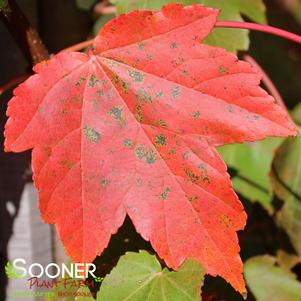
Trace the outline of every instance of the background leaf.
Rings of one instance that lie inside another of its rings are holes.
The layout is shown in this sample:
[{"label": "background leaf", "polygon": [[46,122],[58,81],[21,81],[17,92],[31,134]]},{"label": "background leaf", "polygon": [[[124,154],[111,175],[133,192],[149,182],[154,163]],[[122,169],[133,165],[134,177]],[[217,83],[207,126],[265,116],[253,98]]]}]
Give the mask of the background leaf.
[{"label": "background leaf", "polygon": [[284,269],[290,270],[295,266],[301,262],[301,258],[298,256],[294,254],[290,254],[280,249],[277,253],[277,263]]},{"label": "background leaf", "polygon": [[92,7],[97,1],[98,0],[76,0],[76,3],[78,7],[79,8],[83,10],[90,10]]},{"label": "background leaf", "polygon": [[1,9],[5,8],[3,7],[7,5],[7,1],[5,0],[0,0],[0,9]]},{"label": "background leaf", "polygon": [[[243,21],[242,14],[244,15],[253,21],[259,23],[266,23],[265,10],[265,6],[261,0],[250,1],[246,0],[236,0],[232,1],[226,0],[201,0],[197,1],[188,1],[194,3],[198,2],[207,5],[207,6],[217,8],[221,10],[218,20],[237,21]],[[228,29],[222,28],[215,28],[205,41],[210,45],[221,47],[225,48],[230,51],[235,52],[239,50],[248,50],[250,42],[249,37],[249,31],[247,30]]]},{"label": "background leaf", "polygon": [[301,257],[301,225],[300,221],[301,213],[301,138],[288,138],[281,146],[278,150],[272,165],[272,177],[273,187],[278,197],[284,201],[284,205],[278,213],[277,218],[278,223],[280,224],[287,233],[290,239],[292,244]]},{"label": "background leaf", "polygon": [[96,35],[97,35],[100,29],[109,21],[115,17],[115,15],[113,14],[109,14],[107,15],[103,15],[98,18],[94,24],[93,29],[93,34]]},{"label": "background leaf", "polygon": [[10,8],[8,6],[7,0],[0,0],[0,11],[3,11],[5,13],[9,12]]},{"label": "background leaf", "polygon": [[142,9],[157,10],[161,9],[161,7],[169,3],[183,3],[183,1],[175,0],[133,0],[135,1],[127,0],[111,0],[110,2],[116,5],[118,14],[129,12],[132,10],[137,9]]},{"label": "background leaf", "polygon": [[296,280],[296,276],[291,272],[275,265],[277,260],[273,257],[267,255],[263,256],[254,257],[248,260],[244,265],[246,281],[250,289],[256,298],[257,301],[300,301],[301,295],[301,283]]},{"label": "background leaf", "polygon": [[217,149],[229,167],[236,169],[232,180],[235,190],[248,199],[253,202],[259,202],[269,213],[273,213],[272,198],[272,187],[269,174],[275,149],[279,146],[283,139],[272,138],[268,138],[262,141],[248,142],[242,144],[226,145]]},{"label": "background leaf", "polygon": [[97,296],[97,300],[124,301],[156,301],[160,300],[175,301],[197,301],[201,300],[200,295],[200,288],[203,282],[205,271],[197,262],[189,259],[181,266],[178,272],[172,272],[165,268],[162,270],[160,264],[155,256],[151,255],[144,251],[140,251],[140,253],[134,253],[130,252],[121,257],[117,265],[108,276],[106,276]]},{"label": "background leaf", "polygon": [[297,104],[291,112],[291,115],[294,121],[299,125],[301,125],[301,102]]}]

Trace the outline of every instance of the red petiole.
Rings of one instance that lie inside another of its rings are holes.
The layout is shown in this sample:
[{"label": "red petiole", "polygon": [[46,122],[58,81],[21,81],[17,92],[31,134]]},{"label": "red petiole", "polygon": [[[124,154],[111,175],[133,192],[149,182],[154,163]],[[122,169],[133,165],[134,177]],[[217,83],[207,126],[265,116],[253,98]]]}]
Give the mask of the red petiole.
[{"label": "red petiole", "polygon": [[266,25],[259,24],[247,22],[231,21],[220,21],[216,22],[215,27],[230,28],[247,29],[262,32],[268,33],[274,35],[285,38],[286,39],[291,40],[300,44],[301,44],[301,36],[298,35],[278,28]]}]

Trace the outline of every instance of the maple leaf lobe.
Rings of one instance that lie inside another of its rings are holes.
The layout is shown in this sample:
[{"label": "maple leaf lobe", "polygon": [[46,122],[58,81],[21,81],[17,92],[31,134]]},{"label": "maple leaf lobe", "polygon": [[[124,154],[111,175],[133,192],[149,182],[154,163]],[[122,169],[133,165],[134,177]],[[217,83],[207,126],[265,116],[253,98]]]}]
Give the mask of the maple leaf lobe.
[{"label": "maple leaf lobe", "polygon": [[55,223],[68,254],[76,261],[90,262],[107,247],[112,234],[116,233],[127,213],[141,236],[150,242],[159,255],[170,267],[178,268],[188,256],[199,261],[211,275],[221,275],[240,292],[245,291],[238,241],[236,232],[244,227],[246,220],[244,209],[233,189],[225,164],[214,147],[228,143],[259,140],[267,136],[286,136],[295,134],[296,130],[287,113],[259,86],[260,76],[256,70],[225,50],[200,44],[213,28],[218,12],[200,5],[184,7],[180,5],[168,5],[158,12],[136,11],[119,17],[105,25],[96,38],[94,54],[62,53],[35,67],[36,74],[15,90],[15,95],[9,104],[7,114],[9,118],[5,130],[6,150],[21,151],[33,148],[33,160],[34,180],[39,192],[40,209],[44,220],[49,223]]}]

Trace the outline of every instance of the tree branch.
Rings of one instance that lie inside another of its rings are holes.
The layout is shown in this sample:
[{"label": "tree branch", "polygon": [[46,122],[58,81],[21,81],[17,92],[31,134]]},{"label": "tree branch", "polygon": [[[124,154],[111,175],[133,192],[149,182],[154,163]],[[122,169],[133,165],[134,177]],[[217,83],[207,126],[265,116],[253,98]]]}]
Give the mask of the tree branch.
[{"label": "tree branch", "polygon": [[14,0],[0,0],[0,19],[6,26],[14,38],[23,53],[25,57],[31,65],[35,65],[37,63],[49,58],[49,53],[44,45],[35,29],[31,26],[29,22],[19,7]]}]

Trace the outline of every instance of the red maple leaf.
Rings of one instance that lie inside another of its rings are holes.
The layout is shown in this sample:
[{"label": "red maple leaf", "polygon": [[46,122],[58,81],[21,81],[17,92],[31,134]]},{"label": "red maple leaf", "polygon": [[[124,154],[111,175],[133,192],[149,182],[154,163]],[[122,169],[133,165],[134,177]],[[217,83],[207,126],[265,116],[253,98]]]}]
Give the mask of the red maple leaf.
[{"label": "red maple leaf", "polygon": [[67,252],[74,261],[90,262],[107,247],[111,234],[116,233],[128,213],[140,235],[147,240],[170,267],[177,268],[188,256],[197,259],[211,275],[221,275],[241,293],[245,290],[236,231],[244,228],[246,216],[242,205],[234,192],[224,164],[214,147],[228,143],[259,140],[267,136],[283,136],[296,135],[296,129],[286,112],[264,91],[259,87],[260,75],[248,63],[238,60],[236,56],[218,48],[208,46],[200,43],[210,32],[215,24],[218,11],[198,5],[189,6],[184,8],[180,5],[168,5],[159,12],[137,11],[118,17],[103,27],[96,39],[94,52],[88,55],[81,53],[61,53],[34,68],[36,74],[16,89],[14,98],[10,101],[8,111],[9,119],[6,126],[6,150],[18,152],[33,148],[33,159],[34,180],[39,192],[40,208],[44,221],[56,225]]}]

